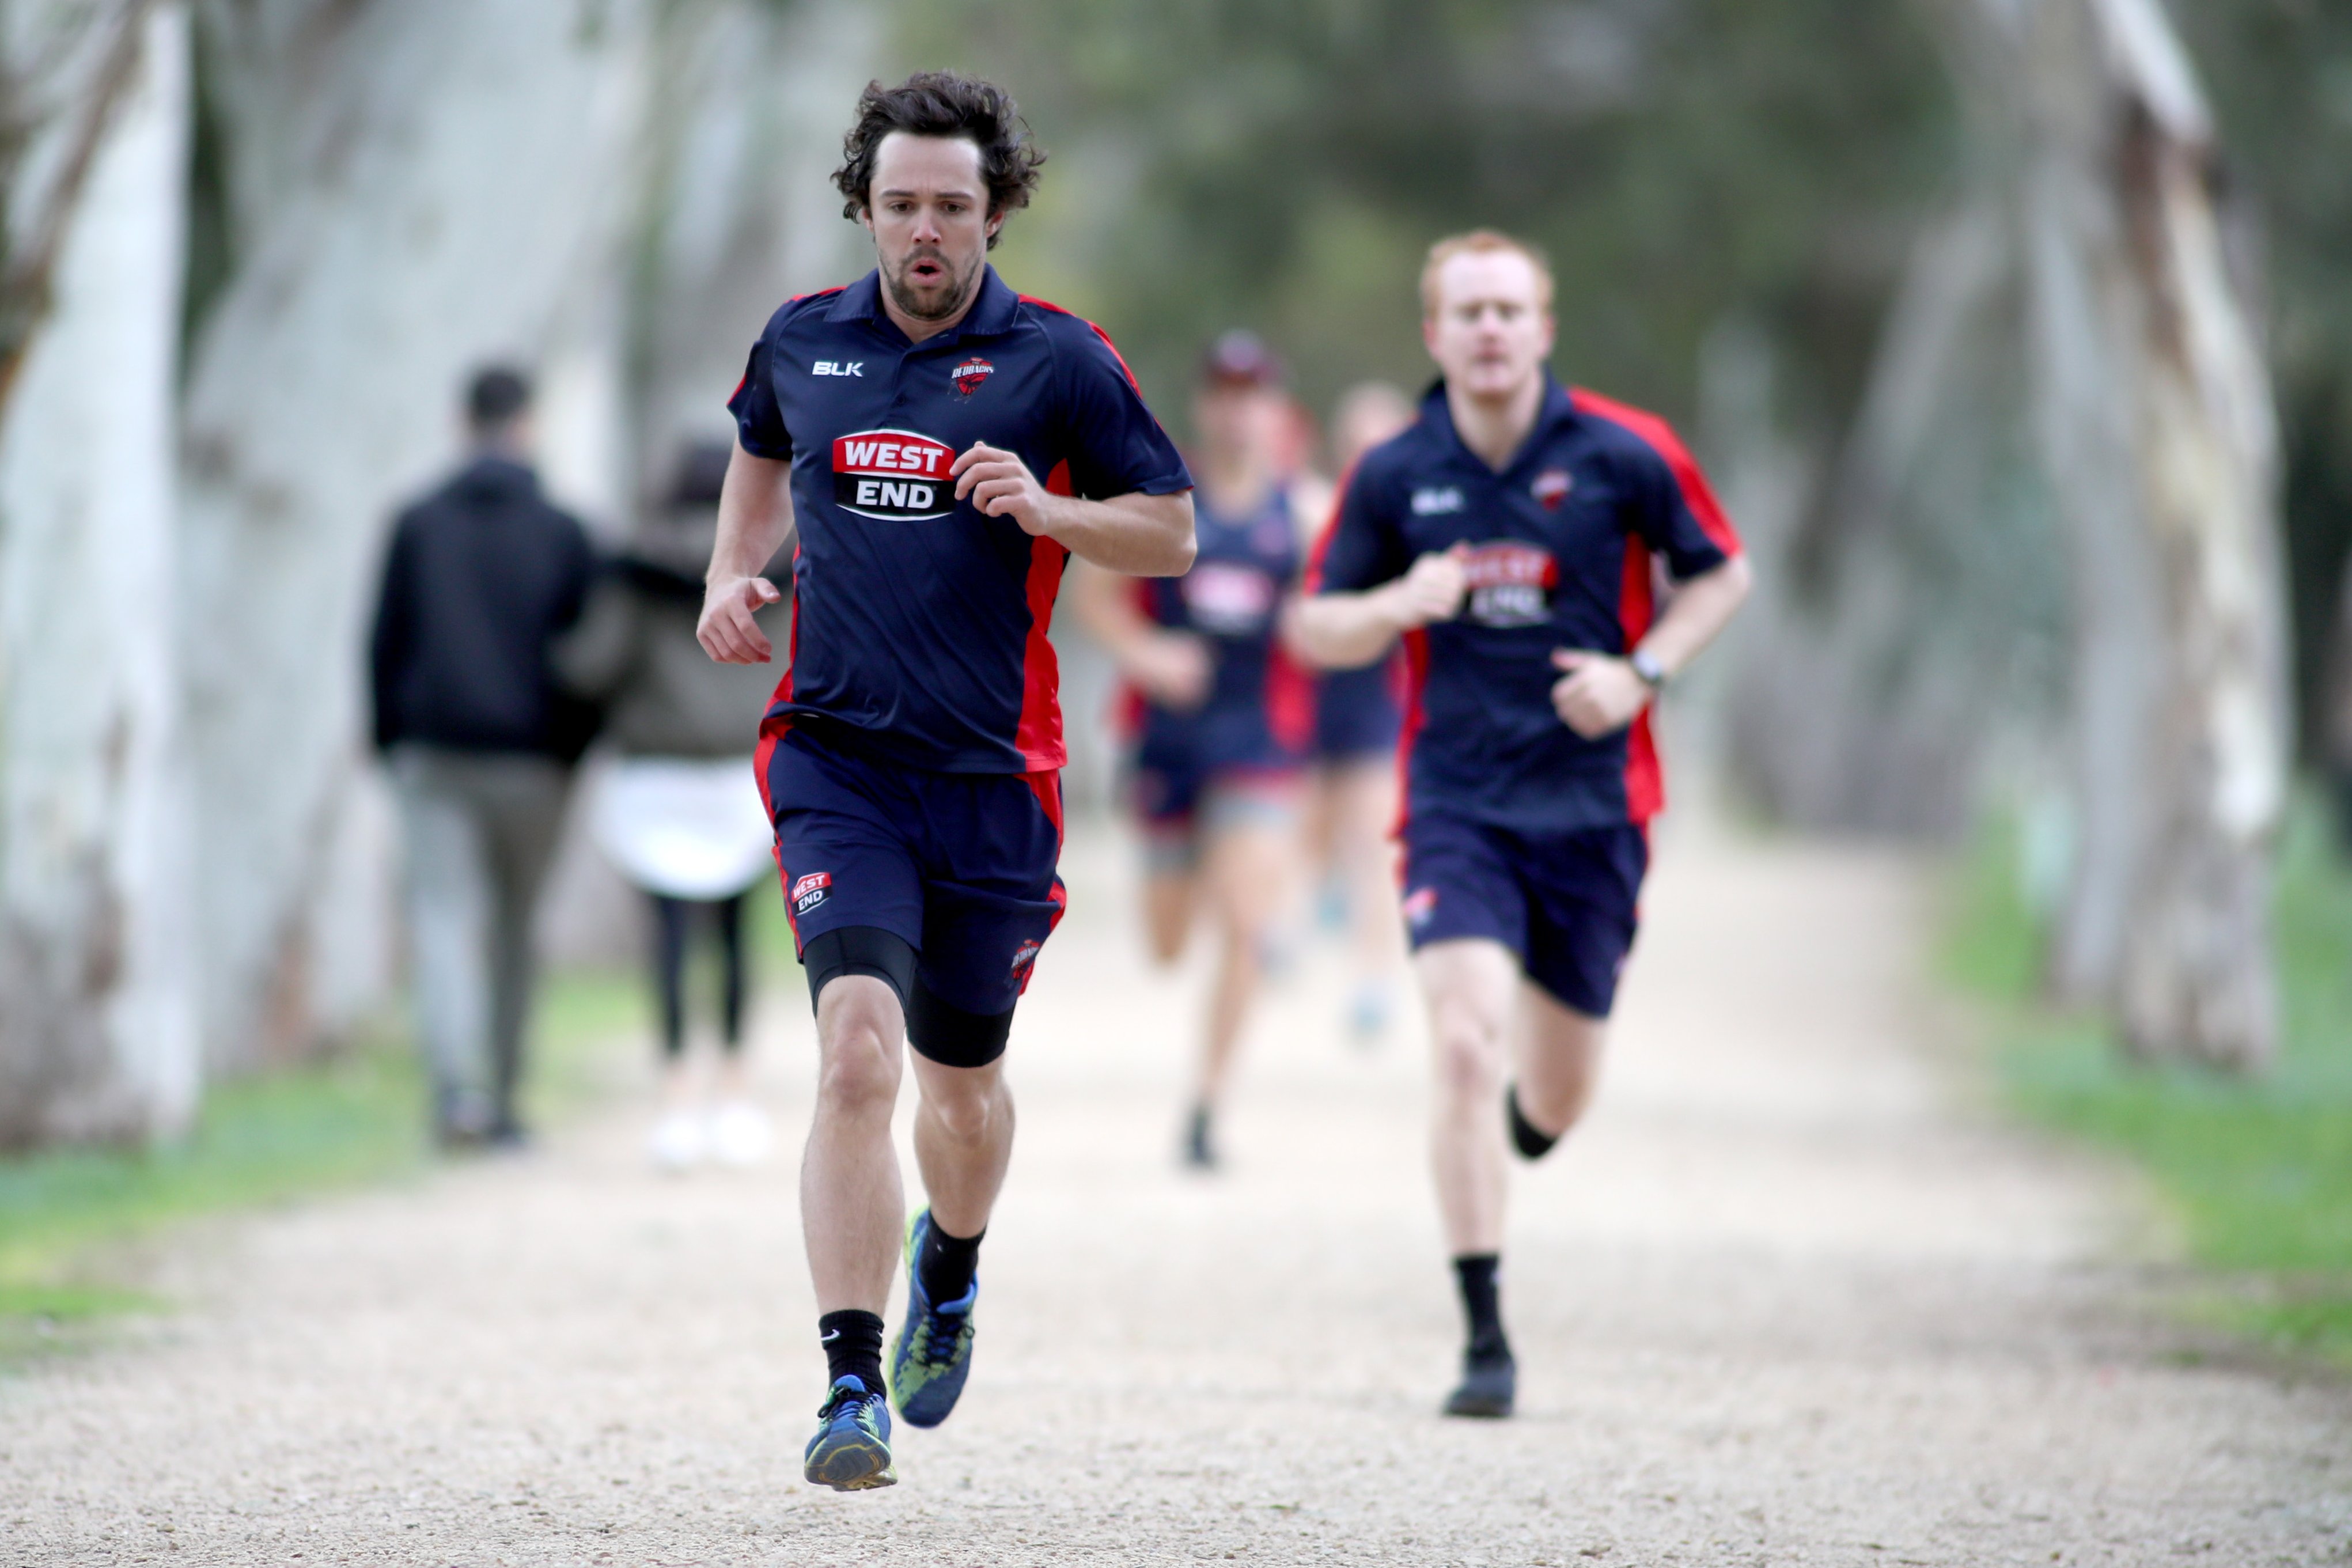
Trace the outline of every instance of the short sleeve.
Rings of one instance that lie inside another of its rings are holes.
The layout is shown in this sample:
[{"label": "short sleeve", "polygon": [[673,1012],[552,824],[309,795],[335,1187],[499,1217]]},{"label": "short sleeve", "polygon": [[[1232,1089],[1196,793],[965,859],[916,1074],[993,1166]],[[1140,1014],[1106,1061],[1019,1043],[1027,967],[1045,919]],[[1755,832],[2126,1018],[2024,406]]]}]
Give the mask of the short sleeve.
[{"label": "short sleeve", "polygon": [[1634,464],[1638,471],[1633,489],[1638,499],[1632,524],[1653,552],[1664,559],[1675,579],[1685,581],[1714,569],[1742,550],[1741,542],[1696,462],[1665,422],[1653,418],[1639,431],[1643,449]]},{"label": "short sleeve", "polygon": [[754,456],[779,461],[789,461],[793,455],[793,443],[775,397],[772,377],[770,373],[770,339],[764,331],[751,350],[743,379],[727,405],[736,419],[739,443],[743,450]]},{"label": "short sleeve", "polygon": [[1145,404],[1127,367],[1106,335],[1089,323],[1076,321],[1080,331],[1062,335],[1064,423],[1072,492],[1093,500],[1129,494],[1170,494],[1192,489],[1194,481],[1176,447]]},{"label": "short sleeve", "polygon": [[1360,465],[1344,478],[1331,519],[1316,545],[1307,569],[1307,593],[1354,592],[1375,587],[1402,574],[1412,565],[1410,552],[1381,495],[1386,488]]}]

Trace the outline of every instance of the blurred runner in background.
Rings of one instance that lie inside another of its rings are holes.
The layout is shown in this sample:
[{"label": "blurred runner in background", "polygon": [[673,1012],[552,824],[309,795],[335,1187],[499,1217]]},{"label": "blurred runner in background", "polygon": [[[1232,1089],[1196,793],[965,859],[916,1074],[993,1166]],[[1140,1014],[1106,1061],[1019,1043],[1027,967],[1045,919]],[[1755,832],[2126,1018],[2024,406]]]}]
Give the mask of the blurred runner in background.
[{"label": "blurred runner in background", "polygon": [[[1402,905],[1430,1013],[1437,1064],[1433,1166],[1467,1328],[1464,1377],[1444,1407],[1454,1415],[1506,1416],[1515,1404],[1516,1367],[1498,1305],[1508,1139],[1527,1159],[1539,1158],[1566,1133],[1589,1103],[1619,975],[1634,937],[1650,819],[1663,805],[1663,784],[1646,713],[1657,691],[1726,625],[1748,591],[1739,542],[1696,465],[1664,420],[1552,380],[1553,279],[1533,247],[1489,230],[1433,246],[1422,276],[1424,342],[1444,374],[1408,430],[1366,453],[1350,477],[1292,630],[1306,653],[1335,668],[1370,663],[1402,634],[1412,668]],[[1653,615],[1654,566],[1662,562],[1675,584],[1662,614]]]},{"label": "blurred runner in background", "polygon": [[1129,581],[1086,568],[1076,584],[1077,611],[1126,679],[1133,791],[1145,844],[1144,915],[1147,938],[1159,963],[1175,962],[1203,902],[1216,931],[1217,959],[1181,1149],[1186,1163],[1205,1170],[1218,1163],[1214,1122],[1275,930],[1295,885],[1300,775],[1311,731],[1311,694],[1304,673],[1281,648],[1276,627],[1301,574],[1307,531],[1279,463],[1290,414],[1278,363],[1256,336],[1238,331],[1219,337],[1204,361],[1194,405],[1196,559],[1183,577]]},{"label": "blurred runner in background", "polygon": [[572,767],[593,733],[593,711],[561,692],[551,668],[551,644],[578,616],[593,568],[592,548],[580,522],[543,500],[531,465],[530,385],[518,371],[494,366],[475,375],[466,395],[464,416],[472,451],[457,476],[395,521],[370,637],[373,741],[391,768],[403,821],[415,1018],[429,1068],[436,1136],[444,1145],[522,1143],[517,1102],[533,976],[534,906],[561,832]]},{"label": "blurred runner in background", "polygon": [[[749,1098],[741,1047],[749,970],[745,950],[745,897],[772,866],[772,830],[754,781],[751,743],[772,682],[759,667],[715,663],[701,649],[695,636],[730,445],[709,442],[686,448],[665,506],[595,580],[580,623],[558,647],[558,669],[568,687],[604,707],[604,738],[618,756],[597,785],[591,821],[596,843],[621,873],[648,896],[653,917],[653,971],[660,1015],[664,1061],[663,1113],[649,1140],[652,1158],[664,1168],[683,1171],[708,1157],[740,1167],[763,1161],[772,1142],[768,1119]],[[693,927],[708,922],[718,946],[721,1051],[709,1106],[699,1103],[685,1047],[685,983]],[[789,610],[775,605],[761,618],[775,631]]]},{"label": "blurred runner in background", "polygon": [[[1384,1033],[1392,1016],[1404,949],[1396,904],[1394,832],[1398,800],[1397,745],[1402,721],[1404,673],[1401,650],[1360,668],[1318,672],[1315,682],[1316,716],[1304,833],[1307,863],[1315,874],[1322,921],[1348,932],[1355,971],[1347,1016],[1349,1031],[1359,1042],[1372,1044]],[[1415,412],[1410,397],[1390,384],[1361,383],[1343,395],[1335,411],[1331,437],[1332,468],[1344,479],[1365,451],[1411,425]],[[1328,519],[1331,499],[1327,493],[1312,510],[1318,531]]]}]

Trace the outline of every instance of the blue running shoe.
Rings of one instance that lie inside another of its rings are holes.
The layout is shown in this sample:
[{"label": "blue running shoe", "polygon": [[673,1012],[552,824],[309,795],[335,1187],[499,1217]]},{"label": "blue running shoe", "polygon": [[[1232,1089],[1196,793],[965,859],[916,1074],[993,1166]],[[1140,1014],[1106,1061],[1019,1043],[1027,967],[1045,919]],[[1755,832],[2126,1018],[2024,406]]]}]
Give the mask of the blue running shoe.
[{"label": "blue running shoe", "polygon": [[894,1349],[889,1376],[899,1414],[908,1424],[926,1428],[939,1426],[952,1411],[968,1380],[974,1333],[971,1317],[977,1292],[977,1279],[957,1300],[934,1304],[925,1295],[918,1266],[924,1238],[932,1222],[928,1207],[910,1219],[905,1247],[909,1294],[905,1318]]},{"label": "blue running shoe", "polygon": [[845,1491],[875,1489],[897,1484],[889,1446],[890,1420],[887,1400],[879,1391],[868,1391],[859,1376],[845,1374],[834,1382],[826,1403],[820,1408],[820,1429],[806,1447],[804,1474],[809,1482]]}]

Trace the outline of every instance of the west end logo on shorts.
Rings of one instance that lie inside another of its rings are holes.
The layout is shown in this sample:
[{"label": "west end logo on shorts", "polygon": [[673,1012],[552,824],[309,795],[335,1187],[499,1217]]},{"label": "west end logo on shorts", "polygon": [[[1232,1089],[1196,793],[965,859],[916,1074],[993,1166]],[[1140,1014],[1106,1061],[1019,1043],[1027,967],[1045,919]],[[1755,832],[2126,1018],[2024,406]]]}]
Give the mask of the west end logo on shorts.
[{"label": "west end logo on shorts", "polygon": [[885,428],[840,437],[833,443],[835,503],[856,515],[885,520],[919,520],[947,516],[953,509],[953,485],[948,475],[955,454],[944,444],[917,433]]},{"label": "west end logo on shorts", "polygon": [[1402,902],[1402,913],[1409,925],[1416,929],[1425,925],[1433,915],[1439,891],[1433,887],[1424,887],[1410,893]]},{"label": "west end logo on shorts", "polygon": [[993,373],[993,366],[989,361],[973,355],[953,368],[951,374],[952,382],[961,395],[969,399]]},{"label": "west end logo on shorts", "polygon": [[1463,562],[1469,592],[1466,618],[1488,626],[1525,626],[1543,624],[1549,619],[1552,595],[1558,584],[1558,564],[1549,552],[1517,541],[1503,540],[1475,546]]},{"label": "west end logo on shorts", "polygon": [[803,914],[824,901],[831,883],[830,873],[814,872],[803,875],[793,884],[790,898],[795,915]]},{"label": "west end logo on shorts", "polygon": [[1035,941],[1024,941],[1015,951],[1011,960],[1010,972],[1013,975],[1019,976],[1032,967],[1041,950],[1042,944]]}]

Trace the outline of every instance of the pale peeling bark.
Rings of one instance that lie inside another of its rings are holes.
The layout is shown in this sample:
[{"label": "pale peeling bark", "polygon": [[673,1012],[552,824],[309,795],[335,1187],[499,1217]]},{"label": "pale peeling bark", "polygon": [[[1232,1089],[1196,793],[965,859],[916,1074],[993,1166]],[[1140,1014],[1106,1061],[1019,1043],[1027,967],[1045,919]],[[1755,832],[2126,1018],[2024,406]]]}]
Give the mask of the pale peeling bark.
[{"label": "pale peeling bark", "polygon": [[6,410],[35,335],[51,307],[58,267],[94,164],[112,128],[116,109],[139,75],[151,0],[82,0],[79,3],[29,4],[0,0],[0,412]]},{"label": "pale peeling bark", "polygon": [[185,818],[178,739],[173,411],[183,234],[187,84],[187,15],[180,4],[89,9],[82,20],[128,34],[84,40],[84,90],[107,103],[66,102],[22,151],[32,250],[5,257],[11,286],[29,289],[40,306],[10,350],[16,394],[0,413],[0,1147],[50,1140],[141,1139],[184,1127],[194,1108],[199,1070],[186,945]]},{"label": "pale peeling bark", "polygon": [[2034,129],[2028,204],[2046,454],[2074,542],[2079,859],[2053,961],[2056,983],[2074,997],[2116,1002],[2131,1048],[2143,1055],[2255,1068],[2274,1055],[2278,1027],[2268,921],[2271,844],[2283,805],[2288,746],[2275,503],[2276,437],[2268,380],[2245,304],[2223,265],[2211,126],[2178,41],[2154,0],[2043,0],[2021,33]]}]

